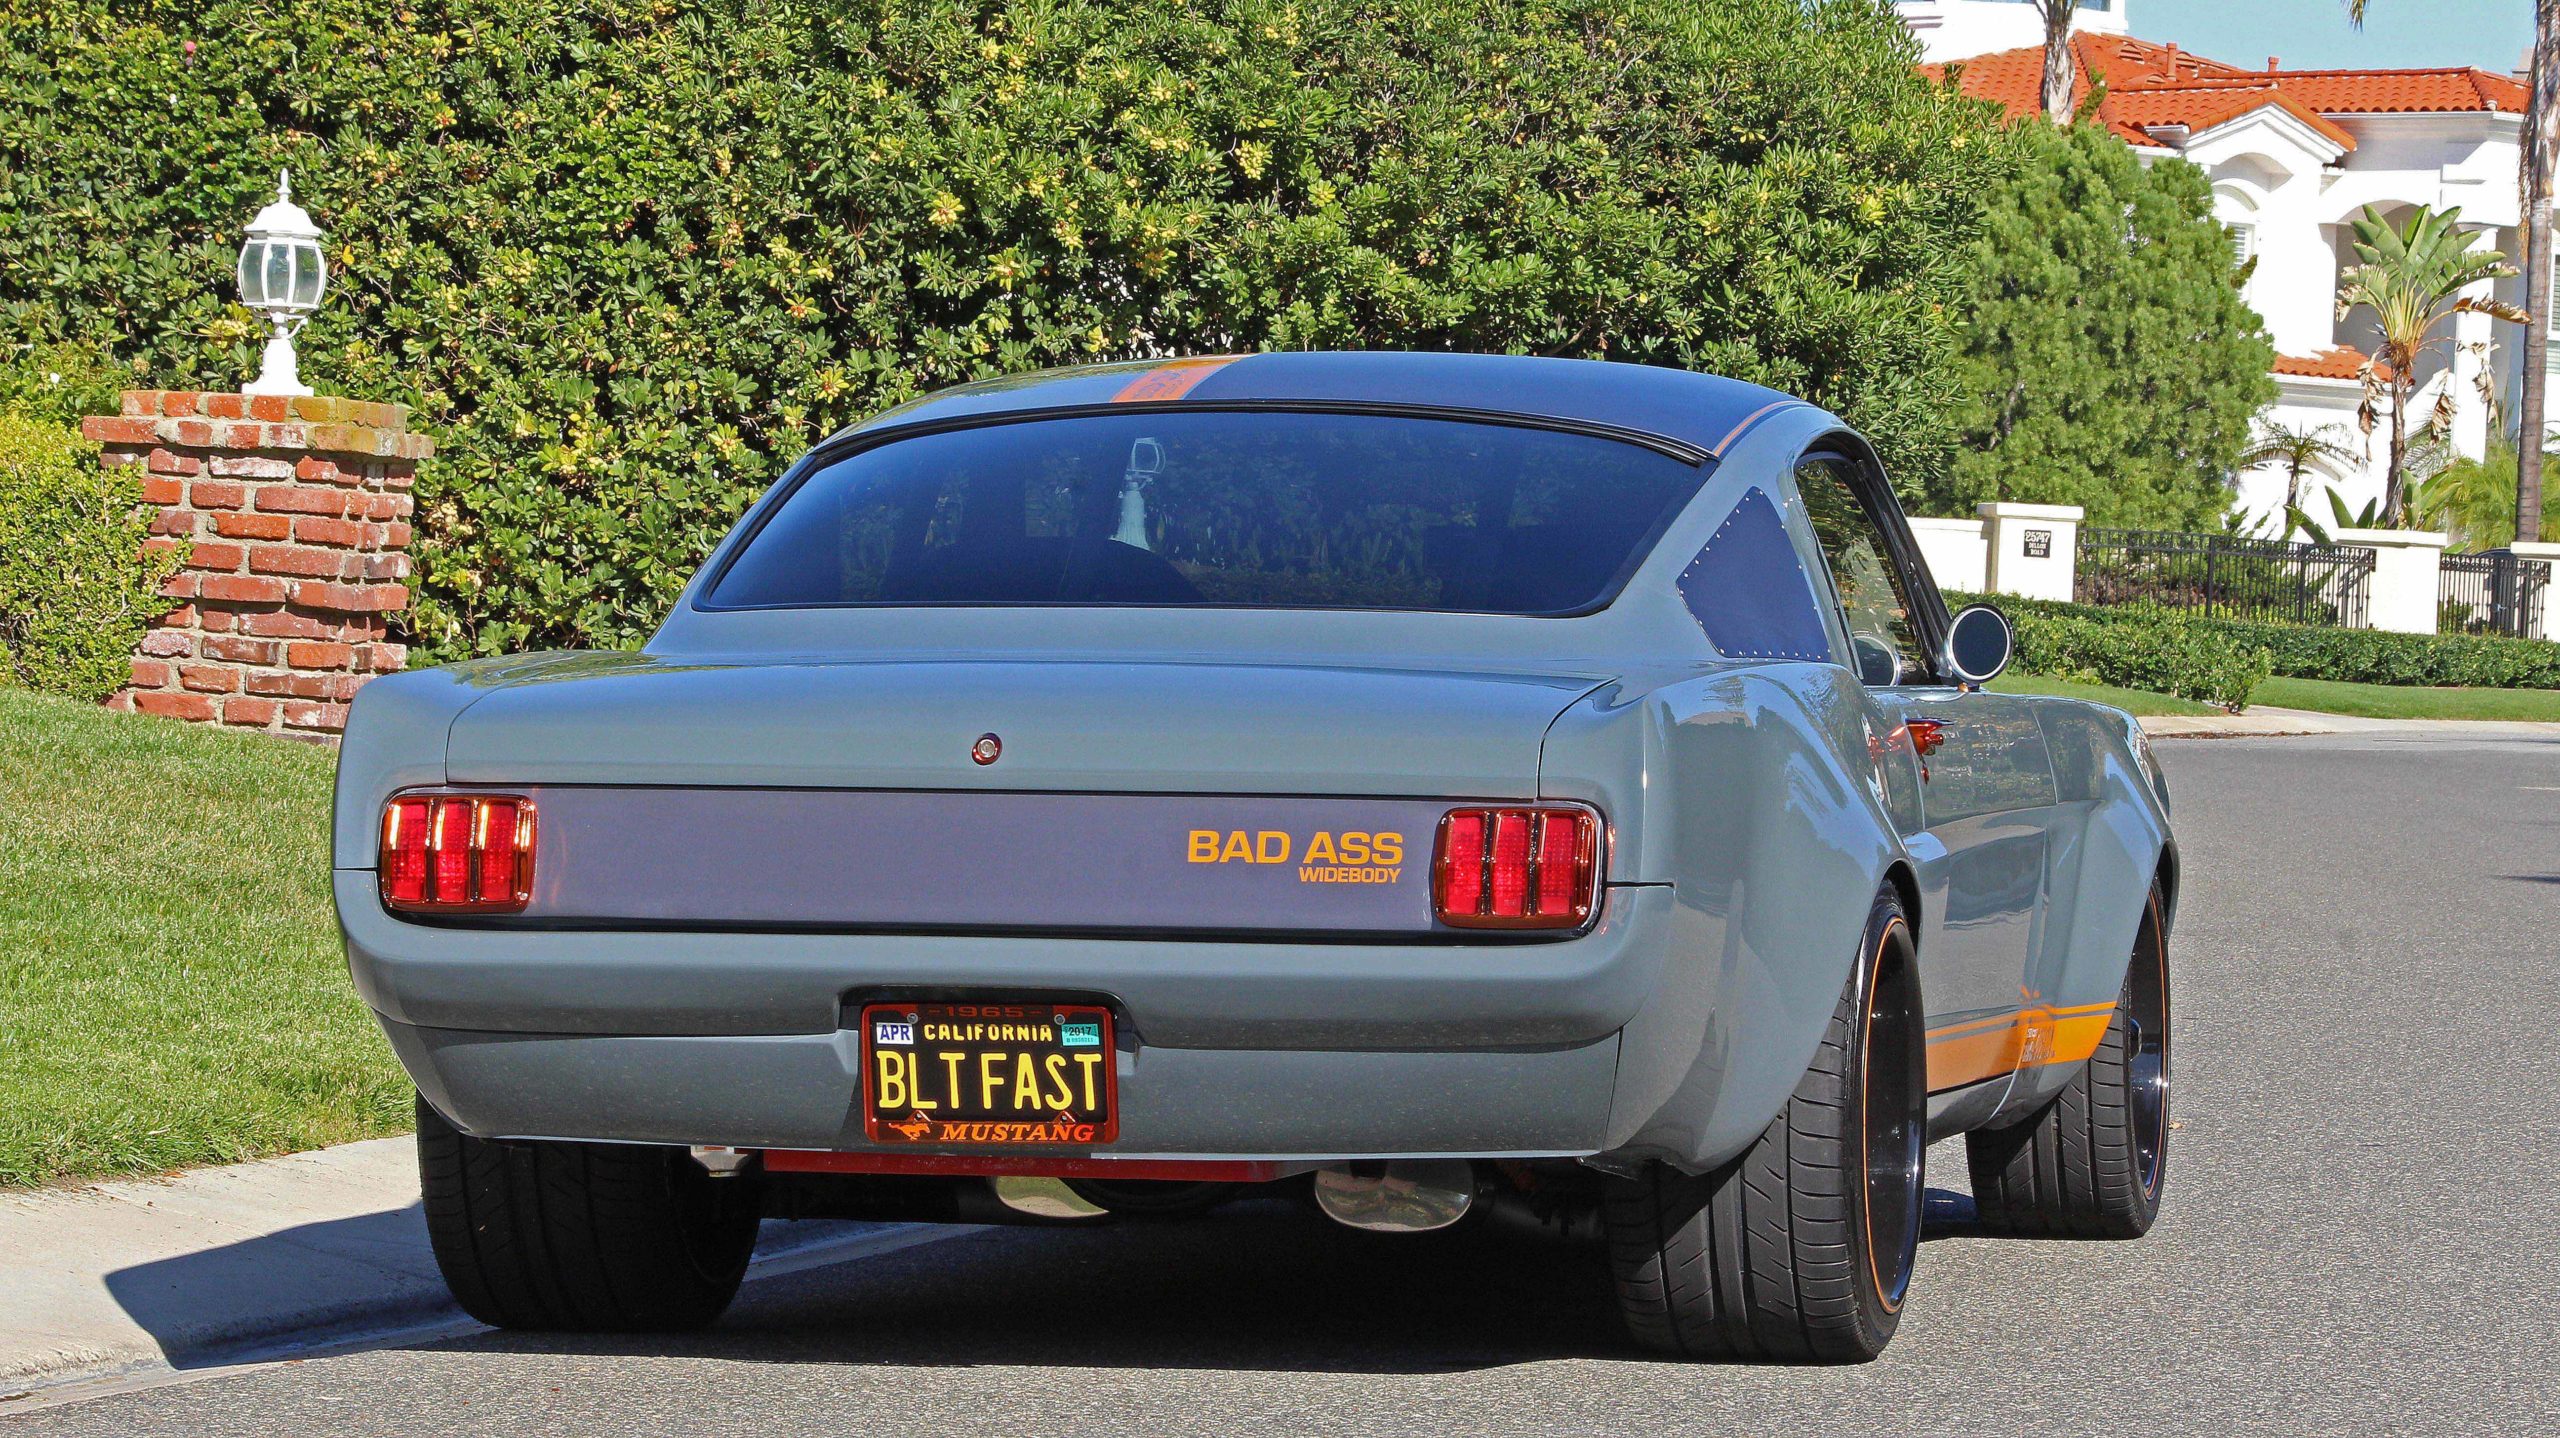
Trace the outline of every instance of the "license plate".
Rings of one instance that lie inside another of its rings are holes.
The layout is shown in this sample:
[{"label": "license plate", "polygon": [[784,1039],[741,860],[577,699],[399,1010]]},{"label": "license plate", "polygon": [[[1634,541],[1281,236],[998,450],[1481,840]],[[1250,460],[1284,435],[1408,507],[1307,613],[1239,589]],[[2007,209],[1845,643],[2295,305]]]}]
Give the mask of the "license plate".
[{"label": "license plate", "polygon": [[1090,1005],[910,1003],[867,1005],[861,1016],[864,1125],[869,1139],[882,1144],[979,1147],[1048,1146],[1088,1147],[1113,1142],[1117,1128],[1114,1033],[1109,1009]]}]

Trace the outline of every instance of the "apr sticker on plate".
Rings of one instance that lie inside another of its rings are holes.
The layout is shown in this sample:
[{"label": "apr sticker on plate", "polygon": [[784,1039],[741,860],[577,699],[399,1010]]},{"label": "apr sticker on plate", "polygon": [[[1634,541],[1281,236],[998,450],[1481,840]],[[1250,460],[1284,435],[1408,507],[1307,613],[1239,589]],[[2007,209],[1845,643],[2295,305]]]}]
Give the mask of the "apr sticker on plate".
[{"label": "apr sticker on plate", "polygon": [[907,1022],[876,1021],[874,1025],[874,1042],[886,1046],[912,1046],[914,1042],[914,1024]]}]

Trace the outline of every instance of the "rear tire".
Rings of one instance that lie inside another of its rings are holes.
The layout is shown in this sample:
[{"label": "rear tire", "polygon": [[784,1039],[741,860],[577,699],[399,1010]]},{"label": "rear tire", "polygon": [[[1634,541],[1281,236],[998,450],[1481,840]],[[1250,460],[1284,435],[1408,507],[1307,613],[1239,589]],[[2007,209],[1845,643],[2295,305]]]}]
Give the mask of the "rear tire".
[{"label": "rear tire", "polygon": [[2010,1236],[2131,1239],[2143,1236],[2156,1220],[2165,1177],[2169,1086],[2169,981],[2160,896],[2155,888],[2145,911],[2116,1009],[2099,1047],[2064,1091],[2031,1118],[2012,1126],[1969,1133],[1967,1147],[1980,1229],[1987,1233]]},{"label": "rear tire", "polygon": [[461,1132],[422,1099],[417,1104],[417,1138],[426,1218],[435,1259],[456,1300],[475,1319],[502,1328],[601,1332],[683,1330],[708,1325],[729,1305],[739,1286],[758,1231],[757,1181],[751,1175],[713,1179],[682,1149],[652,1146],[479,1139]]},{"label": "rear tire", "polygon": [[1605,1217],[1621,1307],[1633,1337],[1646,1348],[1687,1357],[1838,1363],[1871,1361],[1895,1332],[1916,1254],[1924,1192],[1926,1089],[1922,1011],[1908,923],[1889,889],[1874,900],[1858,962],[1812,1063],[1786,1106],[1741,1159],[1710,1175],[1688,1175],[1658,1164],[1640,1177],[1606,1179]]}]

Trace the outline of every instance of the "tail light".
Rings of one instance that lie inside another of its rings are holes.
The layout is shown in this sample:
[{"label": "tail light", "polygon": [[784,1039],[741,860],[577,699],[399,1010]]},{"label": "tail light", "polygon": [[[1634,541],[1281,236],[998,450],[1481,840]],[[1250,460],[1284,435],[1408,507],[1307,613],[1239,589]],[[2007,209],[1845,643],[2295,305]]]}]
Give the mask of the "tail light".
[{"label": "tail light", "polygon": [[432,914],[509,913],[525,909],[530,897],[535,853],[535,808],[529,798],[499,794],[412,794],[393,797],[384,809],[378,874],[382,901],[391,910]]},{"label": "tail light", "polygon": [[1580,808],[1546,807],[1538,808],[1469,808],[1450,811],[1440,823],[1433,869],[1434,916],[1450,927],[1492,929],[1569,929],[1585,924],[1595,909],[1599,873],[1600,825],[1597,815]]}]

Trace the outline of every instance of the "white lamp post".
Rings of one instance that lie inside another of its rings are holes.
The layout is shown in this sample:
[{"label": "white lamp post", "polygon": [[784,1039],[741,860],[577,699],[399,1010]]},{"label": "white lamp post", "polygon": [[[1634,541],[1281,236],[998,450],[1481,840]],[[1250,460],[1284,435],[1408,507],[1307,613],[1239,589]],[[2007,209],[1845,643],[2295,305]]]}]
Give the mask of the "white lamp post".
[{"label": "white lamp post", "polygon": [[309,395],[313,392],[299,381],[293,337],[319,307],[326,283],[326,267],[320,244],[322,233],[308,214],[291,200],[289,172],[280,172],[278,197],[251,220],[239,257],[237,275],[241,302],[264,316],[272,327],[259,376],[243,388],[245,394]]}]

